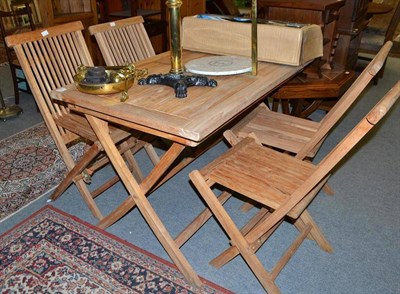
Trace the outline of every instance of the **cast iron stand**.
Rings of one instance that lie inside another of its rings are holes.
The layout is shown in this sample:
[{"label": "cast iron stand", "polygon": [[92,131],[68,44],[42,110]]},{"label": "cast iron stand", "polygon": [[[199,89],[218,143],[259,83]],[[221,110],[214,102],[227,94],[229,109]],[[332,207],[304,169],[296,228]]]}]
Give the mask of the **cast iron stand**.
[{"label": "cast iron stand", "polygon": [[182,63],[182,50],[180,37],[181,35],[181,21],[180,8],[182,4],[182,0],[169,0],[165,3],[169,7],[170,37],[171,63],[171,69],[169,73],[165,74],[159,74],[149,75],[148,77],[139,79],[138,84],[141,85],[150,85],[155,84],[171,86],[175,91],[175,96],[178,98],[183,98],[187,97],[187,88],[191,86],[201,86],[216,87],[218,82],[213,79],[209,79],[204,76],[189,76],[184,74]]}]

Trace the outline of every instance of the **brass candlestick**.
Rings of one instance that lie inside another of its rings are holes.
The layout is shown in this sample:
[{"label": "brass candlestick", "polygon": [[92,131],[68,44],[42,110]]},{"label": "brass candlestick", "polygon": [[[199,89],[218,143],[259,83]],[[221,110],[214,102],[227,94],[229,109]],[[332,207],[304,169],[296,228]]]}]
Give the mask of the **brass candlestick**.
[{"label": "brass candlestick", "polygon": [[167,0],[166,4],[169,9],[170,44],[171,60],[171,71],[167,74],[156,74],[143,78],[138,81],[139,85],[146,85],[155,84],[166,85],[174,88],[176,98],[183,98],[187,97],[187,88],[191,86],[202,86],[215,87],[217,86],[217,82],[204,76],[189,76],[183,74],[184,70],[182,64],[181,28],[181,19],[180,8],[182,4],[182,0]]},{"label": "brass candlestick", "polygon": [[18,105],[6,106],[4,100],[1,90],[0,88],[0,107],[1,105],[0,112],[0,119],[3,119],[1,120],[6,121],[7,118],[10,118],[19,115],[22,111],[22,110]]},{"label": "brass candlestick", "polygon": [[257,39],[258,38],[257,33],[257,21],[258,23],[257,16],[257,0],[252,0],[251,17],[252,21],[251,30],[252,33],[251,38],[252,41],[251,46],[252,69],[252,73],[253,75],[257,75],[258,50]]},{"label": "brass candlestick", "polygon": [[183,2],[179,0],[174,1],[172,0],[166,2],[167,7],[168,7],[170,12],[169,14],[170,36],[171,63],[171,68],[170,73],[175,74],[183,74],[182,57],[181,34],[181,19],[180,8]]}]

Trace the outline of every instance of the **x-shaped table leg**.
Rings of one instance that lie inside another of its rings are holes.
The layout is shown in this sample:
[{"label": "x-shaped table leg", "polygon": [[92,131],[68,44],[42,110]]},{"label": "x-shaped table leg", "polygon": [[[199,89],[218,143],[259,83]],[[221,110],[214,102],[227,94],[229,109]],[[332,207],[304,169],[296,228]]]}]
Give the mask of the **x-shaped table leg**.
[{"label": "x-shaped table leg", "polygon": [[87,114],[86,116],[90,124],[108,156],[112,164],[125,186],[129,193],[129,198],[135,203],[153,232],[156,236],[172,260],[188,281],[192,284],[198,286],[202,285],[200,279],[180,250],[151,205],[146,196],[144,191],[132,175],[123,158],[119,153],[110,136],[107,122]]}]

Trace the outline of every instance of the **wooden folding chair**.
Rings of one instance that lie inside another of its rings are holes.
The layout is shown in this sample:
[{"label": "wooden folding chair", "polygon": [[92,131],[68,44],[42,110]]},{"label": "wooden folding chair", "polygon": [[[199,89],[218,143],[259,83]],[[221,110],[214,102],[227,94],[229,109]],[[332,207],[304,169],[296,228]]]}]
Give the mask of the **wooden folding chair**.
[{"label": "wooden folding chair", "polygon": [[155,53],[147,33],[144,27],[144,21],[142,16],[138,16],[106,23],[99,24],[91,26],[88,29],[91,35],[94,35],[103,57],[107,66],[125,65],[127,63],[131,63],[151,57],[155,55]]},{"label": "wooden folding chair", "polygon": [[[243,138],[250,134],[254,133],[263,144],[277,149],[291,153],[297,158],[302,159],[313,159],[328,134],[356,100],[374,77],[379,72],[386,60],[393,43],[389,41],[382,48],[379,52],[339,100],[322,120],[318,122],[277,112],[271,111],[263,104],[258,107],[238,124],[232,129],[236,135]],[[329,194],[333,194],[333,190],[326,184],[325,191]],[[244,211],[249,208],[243,208]]]},{"label": "wooden folding chair", "polygon": [[[88,28],[90,34],[95,36],[97,43],[107,66],[120,66],[139,61],[156,55],[148,35],[144,27],[144,20],[142,16],[137,16],[111,22],[93,25]],[[146,143],[144,147],[151,160],[155,164],[160,160],[154,148],[150,143]],[[153,141],[155,137],[147,136],[145,141]]]},{"label": "wooden folding chair", "polygon": [[[50,98],[49,92],[56,89],[62,92],[63,86],[73,83],[73,77],[79,65],[94,66],[82,33],[83,27],[82,22],[78,21],[34,31],[6,37],[7,45],[14,49],[30,86],[34,97],[52,137],[69,172],[66,177],[56,189],[50,200],[56,200],[73,181],[74,181],[84,200],[95,217],[100,220],[104,217],[93,199],[120,180],[116,176],[91,192],[85,182],[89,182],[91,176],[94,172],[108,163],[108,159],[104,154],[102,147],[85,117],[74,112],[63,104]],[[120,152],[124,155],[136,177],[140,180],[143,176],[137,164],[133,155],[147,143],[138,139],[135,134],[112,125],[111,132],[114,142],[119,144]],[[86,141],[90,145],[78,162],[74,162],[68,148],[82,140]]]},{"label": "wooden folding chair", "polygon": [[[343,158],[381,119],[396,101],[400,95],[400,80],[336,147],[317,165],[311,163],[264,146],[254,138],[248,137],[241,140],[227,152],[199,171],[190,172],[190,178],[211,212],[216,218],[230,238],[231,246],[211,262],[215,266],[219,267],[226,263],[239,254],[243,257],[250,268],[268,293],[276,293],[280,292],[274,281],[278,275],[299,247],[306,237],[315,241],[325,251],[332,252],[332,248],[306,209],[325,183],[332,171]],[[267,271],[256,255],[257,251],[287,217],[293,220],[300,233],[271,271]],[[240,230],[223,207],[226,195],[233,192],[243,195],[247,199],[256,202],[262,206],[258,213]],[[213,191],[214,186],[223,191],[218,199]],[[231,138],[235,136],[231,131],[226,131],[226,135]],[[190,236],[195,232],[186,230],[185,234]]]},{"label": "wooden folding chair", "polygon": [[360,95],[373,78],[379,71],[385,62],[393,43],[389,41],[386,43],[375,57],[363,71],[335,105],[319,123],[311,120],[292,116],[277,112],[271,111],[263,104],[258,107],[233,129],[234,133],[241,138],[247,137],[249,134],[254,133],[264,145],[292,153],[298,159],[313,158],[329,132],[343,116],[350,107]]},{"label": "wooden folding chair", "polygon": [[[271,111],[264,105],[259,106],[241,121],[233,127],[232,131],[235,135],[226,138],[232,146],[236,144],[240,138],[244,138],[250,135],[255,136],[264,145],[280,151],[284,151],[298,159],[305,160],[309,160],[313,158],[319,149],[326,137],[340,119],[346,112],[381,68],[385,61],[392,45],[392,42],[387,42],[380,51],[341,98],[323,119],[319,122]],[[206,222],[212,216],[207,209],[200,213],[187,231],[196,230]],[[177,237],[176,241],[180,246],[186,242],[189,236],[185,230]],[[251,202],[247,202],[242,205],[241,210],[245,212],[250,210],[253,206]],[[323,188],[327,194],[332,195],[333,191],[327,183]],[[227,193],[222,198],[228,200],[231,194]]]}]

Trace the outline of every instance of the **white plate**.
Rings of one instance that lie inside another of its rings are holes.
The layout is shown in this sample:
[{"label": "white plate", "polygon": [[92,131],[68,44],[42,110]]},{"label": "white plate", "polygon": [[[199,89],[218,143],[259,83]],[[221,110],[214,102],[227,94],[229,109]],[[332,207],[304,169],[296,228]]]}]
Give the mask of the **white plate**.
[{"label": "white plate", "polygon": [[211,57],[206,57],[192,60],[185,64],[186,71],[188,72],[205,75],[232,75],[239,74],[247,72],[251,72],[252,68],[251,62],[251,58],[236,56],[213,56]]}]

